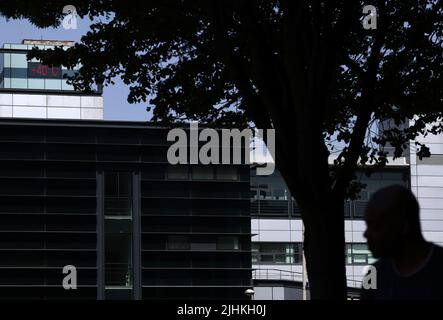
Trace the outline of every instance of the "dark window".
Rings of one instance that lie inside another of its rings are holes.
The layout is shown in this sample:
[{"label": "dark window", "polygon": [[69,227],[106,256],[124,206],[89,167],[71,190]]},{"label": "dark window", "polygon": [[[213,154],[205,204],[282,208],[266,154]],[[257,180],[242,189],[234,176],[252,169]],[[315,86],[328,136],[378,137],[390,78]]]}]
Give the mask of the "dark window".
[{"label": "dark window", "polygon": [[119,287],[132,287],[132,243],[131,234],[126,234],[106,233],[105,240],[105,279],[106,287],[118,286]]},{"label": "dark window", "polygon": [[350,243],[346,244],[346,252],[345,250],[346,258],[346,264],[351,265],[366,265],[374,263],[376,260],[372,255],[366,243]]},{"label": "dark window", "polygon": [[238,179],[238,172],[236,167],[226,166],[221,166],[217,167],[217,179],[220,180],[228,180],[237,181]]},{"label": "dark window", "polygon": [[202,166],[204,165],[200,166],[196,166],[192,167],[192,179],[197,180],[213,180],[214,178],[214,172],[213,167],[207,166]]},{"label": "dark window", "polygon": [[175,180],[186,180],[189,178],[188,171],[188,167],[184,166],[170,166],[169,168],[168,166],[167,177],[168,179]]},{"label": "dark window", "polygon": [[252,243],[252,262],[258,264],[302,264],[302,243],[279,243]]},{"label": "dark window", "polygon": [[131,216],[132,212],[132,177],[130,173],[114,172],[110,173],[105,173],[105,212],[107,216]]},{"label": "dark window", "polygon": [[190,244],[189,237],[187,236],[169,236],[168,239],[168,246],[167,246],[169,250],[189,250],[190,248]]},{"label": "dark window", "polygon": [[232,236],[220,236],[219,238],[218,236],[217,246],[217,250],[238,250],[239,248],[239,241],[238,237]]},{"label": "dark window", "polygon": [[132,218],[132,203],[133,199],[132,184],[132,173],[128,172],[108,172],[104,174],[104,197],[105,207],[104,209],[105,227],[105,296],[109,299],[130,298],[132,294],[133,268]]}]

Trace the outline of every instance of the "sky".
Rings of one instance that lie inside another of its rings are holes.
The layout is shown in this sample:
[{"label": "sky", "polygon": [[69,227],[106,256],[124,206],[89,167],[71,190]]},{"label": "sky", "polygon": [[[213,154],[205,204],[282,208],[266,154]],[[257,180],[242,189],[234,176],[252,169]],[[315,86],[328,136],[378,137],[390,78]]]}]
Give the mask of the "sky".
[{"label": "sky", "polygon": [[[82,35],[86,33],[89,29],[89,20],[81,19],[77,19],[77,29],[65,29],[61,26],[55,29],[53,28],[40,29],[31,24],[28,20],[11,20],[7,21],[3,16],[0,16],[0,45],[2,48],[4,43],[20,43],[24,39],[68,40],[79,42]],[[115,79],[115,85],[109,86],[104,88],[104,114],[105,120],[145,121],[149,120],[151,115],[146,111],[147,103],[135,104],[130,104],[127,102],[128,88],[120,79]]]}]

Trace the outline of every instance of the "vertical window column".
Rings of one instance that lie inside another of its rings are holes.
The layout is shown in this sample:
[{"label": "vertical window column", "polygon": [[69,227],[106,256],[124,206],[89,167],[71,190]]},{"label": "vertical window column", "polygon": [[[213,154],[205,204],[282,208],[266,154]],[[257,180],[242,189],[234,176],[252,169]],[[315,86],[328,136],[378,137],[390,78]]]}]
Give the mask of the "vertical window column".
[{"label": "vertical window column", "polygon": [[133,299],[133,251],[133,184],[132,173],[128,172],[106,172],[104,175],[104,275],[105,299]]}]

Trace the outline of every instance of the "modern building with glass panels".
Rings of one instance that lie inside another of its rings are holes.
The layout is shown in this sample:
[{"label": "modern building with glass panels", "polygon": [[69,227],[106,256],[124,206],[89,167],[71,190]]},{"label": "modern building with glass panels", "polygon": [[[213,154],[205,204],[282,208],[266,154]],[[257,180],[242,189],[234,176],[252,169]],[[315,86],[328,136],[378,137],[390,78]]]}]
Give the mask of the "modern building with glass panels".
[{"label": "modern building with glass panels", "polygon": [[[191,165],[170,165],[167,160],[167,149],[171,143],[166,140],[168,129],[138,122],[128,122],[31,119],[0,119],[0,233],[0,299],[7,299],[208,299],[250,299],[244,293],[251,285],[251,242],[249,165],[219,165],[213,166]],[[78,289],[65,290],[62,285],[64,266],[76,266]]]},{"label": "modern building with glass panels", "polygon": [[[252,239],[252,253],[253,275],[255,286],[254,300],[269,299],[273,300],[302,299],[302,286],[303,280],[307,281],[303,263],[303,226],[299,208],[278,171],[270,176],[256,176],[255,168],[251,168],[251,189],[252,193],[251,204],[251,228],[254,235]],[[350,200],[345,202],[346,260],[346,268],[350,295],[356,295],[359,291],[351,289],[360,287],[365,268],[374,261],[363,237],[365,226],[363,215],[365,207],[372,193],[381,188],[393,184],[398,184],[409,186],[409,166],[398,161],[395,165],[391,165],[368,176],[363,168],[358,171],[357,178],[367,186],[359,195],[358,200]]]},{"label": "modern building with glass panels", "polygon": [[[347,281],[350,298],[358,298],[358,292],[368,265],[374,262],[363,235],[366,228],[363,218],[364,209],[371,195],[380,188],[394,184],[408,186],[417,198],[420,206],[421,226],[425,239],[442,246],[443,242],[443,135],[419,136],[416,140],[430,148],[432,156],[420,160],[416,153],[415,141],[411,141],[403,156],[395,160],[391,159],[385,168],[375,170],[369,177],[364,168],[358,169],[357,178],[367,186],[359,195],[358,200],[345,201],[345,246]],[[302,299],[303,279],[307,280],[303,262],[302,248],[303,236],[303,227],[299,210],[284,181],[278,172],[271,176],[256,176],[254,167],[251,173],[251,215],[253,274],[255,289],[254,300],[267,299],[281,300],[288,299]]]},{"label": "modern building with glass panels", "polygon": [[[271,176],[256,176],[255,168],[251,168],[251,189],[252,193],[251,204],[251,228],[254,235],[252,239],[252,253],[253,275],[255,286],[255,293],[254,298],[258,300],[263,299],[281,300],[290,299],[302,299],[302,286],[303,280],[307,280],[303,262],[303,227],[299,208],[296,203],[278,171]],[[367,187],[359,193],[357,200],[349,200],[345,202],[345,233],[346,243],[345,248],[347,277],[350,296],[356,296],[364,273],[367,266],[375,261],[367,247],[366,240],[363,236],[365,225],[363,218],[364,210],[371,195],[380,188],[394,184],[410,187],[410,170],[405,159],[401,159],[383,169],[377,170],[370,175],[367,175],[368,170],[360,169],[357,174],[357,178]]]},{"label": "modern building with glass panels", "polygon": [[74,44],[69,41],[39,40],[23,40],[22,44],[4,44],[0,51],[0,118],[36,118],[59,119],[90,119],[99,120],[103,119],[103,99],[100,87],[95,88],[89,93],[75,91],[72,85],[67,84],[67,77],[72,76],[76,70],[69,70],[61,66],[47,66],[35,59],[27,61],[27,53],[34,47],[44,50],[59,46],[66,48]]}]

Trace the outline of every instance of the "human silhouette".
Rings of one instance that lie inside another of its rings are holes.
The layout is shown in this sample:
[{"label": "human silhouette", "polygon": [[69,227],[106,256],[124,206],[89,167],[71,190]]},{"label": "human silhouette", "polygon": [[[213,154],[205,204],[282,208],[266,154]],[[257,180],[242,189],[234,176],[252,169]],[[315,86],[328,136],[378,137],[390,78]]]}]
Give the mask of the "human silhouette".
[{"label": "human silhouette", "polygon": [[369,249],[378,261],[374,264],[376,271],[376,288],[368,289],[362,288],[361,300],[370,300],[401,299],[407,300],[443,299],[443,248],[425,240],[422,234],[419,213],[419,204],[413,193],[408,189],[402,186],[393,185],[379,190],[371,197],[365,212],[365,219],[367,227],[364,235],[367,240]]}]

